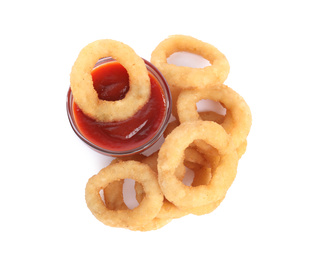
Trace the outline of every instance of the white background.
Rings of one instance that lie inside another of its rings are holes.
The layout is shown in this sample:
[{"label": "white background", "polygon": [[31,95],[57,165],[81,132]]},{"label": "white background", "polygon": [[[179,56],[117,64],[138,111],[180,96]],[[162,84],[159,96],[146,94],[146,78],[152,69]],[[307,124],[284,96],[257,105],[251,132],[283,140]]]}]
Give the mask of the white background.
[{"label": "white background", "polygon": [[[313,146],[313,76],[314,70],[313,9],[311,1],[161,1],[28,1],[2,1],[0,5],[0,60],[1,92],[0,109],[1,117],[0,210],[0,259],[106,259],[110,258],[121,259],[132,257],[139,259],[185,259],[189,258],[224,259],[314,259],[313,245],[314,241],[313,206],[314,188]],[[80,50],[87,44],[95,40],[108,38],[121,41],[129,45],[141,56],[149,60],[151,53],[158,43],[172,34],[186,34],[212,44],[225,54],[232,67],[226,83],[244,97],[252,110],[253,124],[248,140],[248,148],[239,165],[237,177],[220,207],[211,214],[197,217],[192,215],[175,220],[160,230],[149,232],[135,232],[105,226],[94,218],[86,206],[84,198],[84,190],[88,179],[109,163],[108,159],[87,148],[74,134],[67,119],[65,105],[71,68]]]}]

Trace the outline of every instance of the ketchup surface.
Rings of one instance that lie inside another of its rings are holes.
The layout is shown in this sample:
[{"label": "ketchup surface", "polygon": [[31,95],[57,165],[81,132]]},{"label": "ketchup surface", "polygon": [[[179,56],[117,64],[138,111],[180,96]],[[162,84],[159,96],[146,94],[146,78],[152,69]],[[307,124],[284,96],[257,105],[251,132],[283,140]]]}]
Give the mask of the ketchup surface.
[{"label": "ketchup surface", "polygon": [[[162,88],[154,76],[149,73],[151,85],[151,95],[149,101],[132,117],[126,120],[113,122],[98,122],[84,114],[82,110],[73,101],[73,110],[76,123],[79,129],[86,139],[98,146],[111,151],[127,151],[138,147],[150,141],[158,131],[161,125],[166,112],[166,107],[164,94]],[[129,90],[129,78],[126,70],[119,62],[111,62],[98,66],[92,72],[92,76],[95,90],[97,91],[99,99],[113,101],[123,99]]]}]

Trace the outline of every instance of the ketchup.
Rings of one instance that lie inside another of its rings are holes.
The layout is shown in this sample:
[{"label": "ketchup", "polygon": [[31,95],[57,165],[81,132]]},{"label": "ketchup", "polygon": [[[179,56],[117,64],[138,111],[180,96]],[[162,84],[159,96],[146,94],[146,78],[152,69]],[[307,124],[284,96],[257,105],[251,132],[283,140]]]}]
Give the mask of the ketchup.
[{"label": "ketchup", "polygon": [[[150,141],[158,131],[163,122],[166,111],[165,97],[162,88],[154,76],[149,73],[151,85],[151,96],[147,103],[133,116],[127,120],[112,122],[98,122],[84,114],[82,110],[73,101],[73,110],[76,123],[81,132],[89,141],[102,148],[113,151],[127,151],[141,146]],[[92,76],[95,90],[98,94],[99,99],[112,101],[123,99],[129,90],[129,78],[126,70],[119,62],[111,62],[98,66],[92,72]]]}]

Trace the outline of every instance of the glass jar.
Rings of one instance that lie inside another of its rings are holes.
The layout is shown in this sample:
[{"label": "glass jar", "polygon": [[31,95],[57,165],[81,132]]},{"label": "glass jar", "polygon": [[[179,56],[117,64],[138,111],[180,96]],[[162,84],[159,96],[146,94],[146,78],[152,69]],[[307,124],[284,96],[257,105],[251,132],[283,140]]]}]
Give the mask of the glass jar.
[{"label": "glass jar", "polygon": [[[141,144],[137,147],[129,149],[121,149],[117,150],[103,147],[88,139],[87,137],[80,128],[75,118],[74,107],[74,98],[72,94],[71,88],[69,88],[67,95],[67,101],[66,105],[67,113],[69,120],[71,126],[78,137],[91,148],[96,151],[104,155],[117,157],[122,156],[126,156],[131,155],[142,152],[153,146],[162,136],[165,129],[169,121],[171,114],[172,103],[171,94],[169,87],[166,81],[160,71],[152,64],[148,60],[143,59],[145,63],[150,76],[154,78],[159,84],[163,93],[164,98],[165,110],[163,117],[157,130],[154,134],[148,141],[143,144]],[[110,62],[117,62],[113,59],[109,57],[100,59],[96,64],[94,68]]]}]

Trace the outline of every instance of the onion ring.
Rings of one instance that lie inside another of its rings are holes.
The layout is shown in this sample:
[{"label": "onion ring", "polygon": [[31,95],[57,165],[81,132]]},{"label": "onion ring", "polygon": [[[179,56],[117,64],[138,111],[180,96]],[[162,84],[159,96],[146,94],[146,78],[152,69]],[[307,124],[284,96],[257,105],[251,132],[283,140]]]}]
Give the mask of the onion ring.
[{"label": "onion ring", "polygon": [[[230,142],[230,137],[221,126],[216,123],[207,121],[194,121],[192,122],[186,122],[182,124],[175,129],[168,135],[159,152],[158,161],[158,180],[162,191],[165,197],[176,206],[183,209],[204,206],[222,199],[231,185],[236,175],[238,160],[237,152],[226,150]],[[186,186],[175,177],[175,170],[182,160],[184,156],[184,151],[193,141],[198,139],[203,140],[217,149],[220,157],[220,161],[210,182],[208,185],[202,185],[195,187]]]},{"label": "onion ring", "polygon": [[203,99],[210,99],[214,101],[220,102],[227,110],[224,121],[221,124],[226,131],[231,135],[233,146],[229,149],[237,149],[246,139],[249,133],[251,126],[252,122],[252,118],[250,110],[247,104],[243,98],[237,93],[226,85],[222,85],[222,86],[211,88],[210,91],[205,89],[199,90],[185,90],[181,92],[178,98],[177,105],[179,120],[182,123],[187,121],[202,120],[197,110],[196,103]]},{"label": "onion ring", "polygon": [[[125,227],[123,228],[142,226],[154,219],[160,210],[164,198],[159,186],[155,173],[147,165],[134,161],[120,161],[122,162],[115,163],[104,168],[96,175],[90,178],[86,186],[85,193],[86,202],[93,215],[100,221],[109,226],[118,227]],[[139,205],[139,206],[131,210],[130,209],[120,210],[111,210],[106,207],[99,194],[100,190],[105,189],[109,184],[122,179],[126,179],[128,178],[133,179],[142,184],[146,195]]]},{"label": "onion ring", "polygon": [[[104,40],[98,40],[89,44],[81,50],[72,68],[70,76],[71,89],[75,102],[86,115],[98,121],[108,122],[124,120],[133,116],[149,99],[151,90],[150,82],[147,69],[143,59],[138,56],[129,46],[117,41],[106,39]],[[129,90],[126,95],[122,100],[112,101],[100,100],[95,89],[94,88],[91,73],[96,63],[100,58],[109,57],[109,56],[120,62],[123,67],[127,70],[129,77]]]},{"label": "onion ring", "polygon": [[[179,208],[165,198],[161,209],[156,218],[159,219],[173,219],[182,217],[191,213],[197,215],[208,214],[219,206],[222,200],[208,204],[203,206],[190,208]],[[212,177],[211,168],[201,165],[206,163],[203,158],[200,158],[200,154],[190,157],[190,152],[186,152],[189,148],[185,149],[185,164],[188,163],[190,164],[194,162],[195,165],[199,165],[200,168],[195,170],[195,176],[193,181],[192,186],[203,185],[208,184]],[[157,159],[158,153],[156,152],[143,160],[142,163],[146,163],[155,171],[157,171]],[[135,187],[136,193],[136,197],[139,203],[143,197],[141,189],[141,185],[136,183]],[[182,164],[180,164],[176,170],[175,175],[181,182],[183,178],[182,171]]]},{"label": "onion ring", "polygon": [[[178,218],[188,214],[189,213],[184,212],[165,199],[164,198],[163,204],[157,216],[153,219],[144,225],[134,226],[130,226],[127,228],[134,230],[146,231],[159,228],[165,225],[170,222],[174,218]],[[104,190],[106,206],[111,208],[115,210],[128,209],[124,202],[123,195],[123,180],[119,180],[109,184]],[[158,151],[147,157],[143,156],[131,156],[130,158],[137,160],[141,160],[142,163],[147,165],[153,170],[157,178],[157,165]],[[145,191],[141,183],[135,182],[134,186],[138,203],[141,203],[145,196]],[[181,180],[183,179],[185,170],[183,164],[180,164],[176,172],[176,176]],[[122,160],[119,158],[112,161],[111,164],[117,163]],[[124,160],[124,158],[121,159]]]},{"label": "onion ring", "polygon": [[[110,183],[104,190],[104,196],[106,205],[109,209],[114,210],[123,210],[128,209],[124,201],[123,194],[123,190],[124,180],[121,180]],[[132,226],[128,226],[128,229],[135,231],[149,231],[158,229],[162,227],[171,222],[172,218],[159,218],[158,216],[153,219],[148,222],[148,223],[137,225]],[[131,160],[140,161],[148,157],[140,154],[135,154],[137,155],[128,156],[115,159],[110,163],[113,164],[123,161]],[[136,198],[139,204],[142,201],[145,195],[145,192],[142,185],[135,181]]]},{"label": "onion ring", "polygon": [[[151,61],[163,74],[169,84],[181,89],[192,88],[202,88],[222,84],[226,79],[229,73],[230,66],[224,54],[221,53],[218,49],[211,45],[189,36],[181,35],[174,35],[166,39],[159,44],[151,54]],[[209,61],[213,65],[202,68],[194,68],[182,66],[178,66],[167,63],[167,59],[171,54],[181,51],[187,51],[201,56]]]}]

